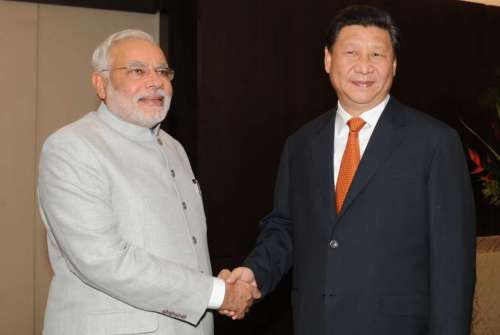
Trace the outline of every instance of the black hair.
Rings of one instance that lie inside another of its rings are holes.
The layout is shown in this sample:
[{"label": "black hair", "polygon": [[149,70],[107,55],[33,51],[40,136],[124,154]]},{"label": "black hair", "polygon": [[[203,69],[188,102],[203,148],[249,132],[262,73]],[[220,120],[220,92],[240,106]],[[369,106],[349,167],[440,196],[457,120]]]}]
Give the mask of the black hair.
[{"label": "black hair", "polygon": [[375,7],[364,5],[354,5],[345,8],[338,13],[332,21],[328,29],[325,44],[326,48],[331,49],[335,43],[339,33],[344,26],[359,25],[366,27],[373,26],[383,29],[389,33],[394,52],[396,53],[399,47],[399,29],[398,29],[389,13],[384,10]]}]

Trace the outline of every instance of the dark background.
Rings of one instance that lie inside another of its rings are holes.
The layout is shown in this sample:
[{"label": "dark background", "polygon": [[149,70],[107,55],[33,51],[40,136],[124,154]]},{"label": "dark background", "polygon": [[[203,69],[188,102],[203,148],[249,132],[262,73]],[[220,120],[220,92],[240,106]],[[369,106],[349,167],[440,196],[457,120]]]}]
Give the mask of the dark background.
[{"label": "dark background", "polygon": [[[439,118],[459,130],[465,142],[481,148],[457,121],[459,116],[484,132],[495,114],[481,108],[478,101],[483,89],[496,84],[495,69],[500,66],[500,8],[490,7],[458,1],[432,0],[402,1],[339,1],[327,0],[305,1],[256,0],[250,1],[198,0],[198,83],[197,134],[195,151],[190,154],[196,157],[198,175],[203,189],[209,227],[209,239],[214,270],[227,266],[237,266],[252,248],[258,230],[257,221],[271,209],[274,180],[283,143],[288,135],[336,103],[336,99],[323,68],[324,33],[329,21],[340,8],[353,3],[369,3],[385,8],[392,14],[401,30],[401,48],[398,57],[397,77],[392,92],[400,101]],[[292,334],[288,295],[290,283],[288,278],[276,291],[256,306],[245,321],[236,323],[216,318],[217,334]],[[478,234],[500,233],[499,210],[486,205],[478,192]]]},{"label": "dark background", "polygon": [[[170,65],[176,70],[174,101],[165,126],[185,146],[202,187],[208,220],[211,255],[215,273],[224,267],[236,267],[250,251],[258,232],[258,220],[271,209],[273,185],[282,146],[286,137],[305,123],[335,105],[336,99],[323,68],[323,43],[325,30],[331,18],[346,5],[361,3],[376,5],[388,9],[401,29],[401,47],[398,57],[397,77],[392,92],[400,101],[439,118],[459,131],[465,144],[481,151],[481,146],[459,123],[459,116],[491,140],[488,125],[495,117],[495,113],[479,105],[479,98],[486,88],[500,85],[496,72],[500,65],[500,8],[449,0],[380,1],[302,0],[254,0],[250,1],[208,0],[118,1],[39,1],[45,3],[156,13],[161,11],[160,31],[168,31],[168,39],[164,33],[160,44],[168,53]],[[216,334],[292,334],[288,293],[290,284],[288,277],[274,293],[256,305],[244,321],[234,322],[216,316]],[[475,184],[477,191],[478,235],[500,234],[499,210],[485,203],[479,192],[479,185]]]}]

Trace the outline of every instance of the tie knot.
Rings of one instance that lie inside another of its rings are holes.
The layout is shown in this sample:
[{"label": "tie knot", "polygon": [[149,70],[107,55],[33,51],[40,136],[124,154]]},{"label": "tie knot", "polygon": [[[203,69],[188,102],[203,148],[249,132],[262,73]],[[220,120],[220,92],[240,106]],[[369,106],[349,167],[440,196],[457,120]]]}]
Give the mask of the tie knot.
[{"label": "tie knot", "polygon": [[364,125],[365,125],[365,121],[361,118],[357,117],[354,117],[349,120],[348,119],[347,125],[348,125],[351,132],[359,132]]}]

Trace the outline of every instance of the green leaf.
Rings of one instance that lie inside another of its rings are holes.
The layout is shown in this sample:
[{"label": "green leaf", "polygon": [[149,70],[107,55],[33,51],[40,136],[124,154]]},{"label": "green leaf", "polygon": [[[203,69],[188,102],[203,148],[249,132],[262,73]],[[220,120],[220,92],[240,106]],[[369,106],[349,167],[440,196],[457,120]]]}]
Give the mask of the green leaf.
[{"label": "green leaf", "polygon": [[485,199],[491,204],[495,206],[500,206],[500,185],[498,181],[494,180],[483,181],[483,187],[482,192]]}]

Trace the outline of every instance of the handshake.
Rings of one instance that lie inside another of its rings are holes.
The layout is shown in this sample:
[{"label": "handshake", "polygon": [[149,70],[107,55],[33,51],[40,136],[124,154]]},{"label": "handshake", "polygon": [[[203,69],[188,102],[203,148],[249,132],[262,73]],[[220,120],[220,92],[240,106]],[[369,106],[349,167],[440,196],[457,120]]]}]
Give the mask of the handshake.
[{"label": "handshake", "polygon": [[230,271],[227,269],[223,269],[218,275],[218,277],[224,280],[226,285],[226,289],[223,303],[219,309],[220,314],[230,317],[234,320],[239,319],[243,319],[255,300],[261,298],[261,293],[257,287],[257,285],[253,271],[246,267],[239,267]]}]

